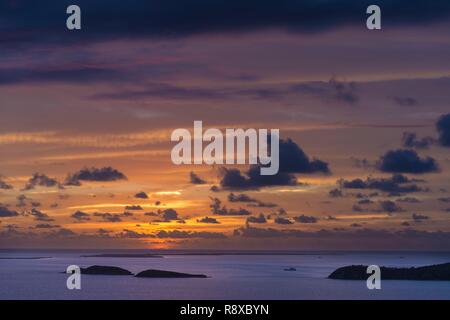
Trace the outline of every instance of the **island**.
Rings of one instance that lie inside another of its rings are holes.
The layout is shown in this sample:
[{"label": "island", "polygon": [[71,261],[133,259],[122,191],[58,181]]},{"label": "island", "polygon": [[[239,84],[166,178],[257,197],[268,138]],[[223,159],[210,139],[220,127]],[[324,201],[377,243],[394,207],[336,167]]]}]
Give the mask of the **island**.
[{"label": "island", "polygon": [[81,274],[94,275],[133,275],[131,272],[125,269],[119,267],[109,266],[101,266],[96,265],[86,268],[81,268]]},{"label": "island", "polygon": [[207,276],[202,274],[191,274],[169,271],[150,269],[148,270],[142,271],[135,275],[135,277],[144,278],[207,278]]},{"label": "island", "polygon": [[[440,264],[427,266],[406,268],[380,267],[382,280],[429,280],[450,281],[450,263]],[[329,279],[352,280],[367,280],[370,275],[367,271],[368,266],[360,265],[344,266],[337,269],[328,276]]]},{"label": "island", "polygon": [[290,267],[289,268],[285,268],[284,271],[296,271],[296,268]]}]

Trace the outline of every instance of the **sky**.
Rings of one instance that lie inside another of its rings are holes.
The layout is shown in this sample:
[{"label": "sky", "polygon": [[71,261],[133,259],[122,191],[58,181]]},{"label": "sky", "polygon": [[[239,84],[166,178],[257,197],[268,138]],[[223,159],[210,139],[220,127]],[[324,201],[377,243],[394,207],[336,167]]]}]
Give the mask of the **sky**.
[{"label": "sky", "polygon": [[[446,1],[377,1],[382,11],[382,30],[368,30],[365,26],[367,1],[222,1],[108,1],[77,1],[82,13],[82,30],[68,31],[65,26],[66,8],[72,1],[0,1],[0,248],[109,248],[279,250],[450,250],[450,4]],[[181,127],[192,131],[194,120],[202,120],[204,128],[235,128],[280,129],[280,173],[270,178],[259,178],[248,165],[174,165],[171,160],[171,131]]]}]

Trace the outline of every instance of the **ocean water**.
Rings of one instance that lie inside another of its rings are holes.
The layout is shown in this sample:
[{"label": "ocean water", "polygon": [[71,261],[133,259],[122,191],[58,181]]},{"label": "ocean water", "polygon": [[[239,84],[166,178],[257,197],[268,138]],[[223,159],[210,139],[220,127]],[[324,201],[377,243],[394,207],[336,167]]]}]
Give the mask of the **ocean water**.
[{"label": "ocean water", "polygon": [[[0,250],[0,299],[248,299],[375,299],[450,299],[450,281],[382,281],[382,290],[368,290],[364,281],[331,280],[326,277],[336,268],[348,265],[357,264],[404,267],[419,266],[450,262],[450,253],[357,253],[349,252],[289,254],[240,255],[165,255],[161,258],[133,258],[81,257],[81,255],[103,253],[99,251],[22,251]],[[83,267],[94,265],[102,265],[122,267],[135,273],[147,269],[160,269],[187,273],[206,274],[209,278],[171,279],[136,278],[127,276],[81,275],[81,290],[68,290],[66,286],[67,274],[62,273],[67,267],[73,264]],[[296,271],[283,271],[289,267],[296,268]],[[17,259],[34,257],[47,257],[39,259]]]}]

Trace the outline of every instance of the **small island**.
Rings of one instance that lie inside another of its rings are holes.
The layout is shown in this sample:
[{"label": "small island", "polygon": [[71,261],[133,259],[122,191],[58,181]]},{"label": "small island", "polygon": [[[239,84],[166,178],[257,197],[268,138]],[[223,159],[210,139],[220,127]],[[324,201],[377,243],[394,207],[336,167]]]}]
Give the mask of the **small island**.
[{"label": "small island", "polygon": [[158,270],[151,269],[143,271],[135,275],[135,277],[144,278],[207,278],[207,276],[202,274],[192,274],[182,273],[170,271]]},{"label": "small island", "polygon": [[81,274],[94,275],[133,275],[131,272],[125,269],[119,267],[109,266],[101,266],[96,265],[86,268],[81,268]]},{"label": "small island", "polygon": [[296,271],[296,268],[292,267],[288,267],[290,268],[285,268],[284,271]]},{"label": "small island", "polygon": [[[380,267],[382,280],[419,280],[450,281],[450,263],[441,264],[421,267],[402,268],[384,267]],[[360,265],[344,266],[337,269],[328,276],[329,279],[352,280],[367,280],[370,275],[367,271],[368,266]]]}]

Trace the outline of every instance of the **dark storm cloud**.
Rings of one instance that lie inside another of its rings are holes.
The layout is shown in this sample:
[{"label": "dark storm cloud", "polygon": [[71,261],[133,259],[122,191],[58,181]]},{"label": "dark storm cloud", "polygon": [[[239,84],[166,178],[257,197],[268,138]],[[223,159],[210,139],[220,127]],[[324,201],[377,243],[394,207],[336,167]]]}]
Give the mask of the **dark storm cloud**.
[{"label": "dark storm cloud", "polygon": [[133,196],[136,198],[143,199],[147,199],[148,197],[148,195],[144,192],[140,192],[138,193],[137,193]]},{"label": "dark storm cloud", "polygon": [[220,223],[217,219],[209,217],[206,216],[206,217],[197,220],[198,223],[205,223],[218,224]]},{"label": "dark storm cloud", "polygon": [[86,221],[90,220],[90,215],[87,213],[81,211],[77,211],[71,215],[71,219],[72,218],[79,221]]},{"label": "dark storm cloud", "polygon": [[14,217],[20,215],[15,211],[11,210],[4,206],[0,206],[0,217]]},{"label": "dark storm cloud", "polygon": [[402,143],[403,147],[407,148],[426,149],[430,147],[435,141],[435,139],[431,137],[426,137],[418,138],[416,133],[410,132],[404,132],[403,135],[402,139]]},{"label": "dark storm cloud", "polygon": [[[251,0],[247,1],[231,0],[210,1],[206,0],[193,0],[181,2],[176,0],[128,1],[111,0],[107,3],[96,0],[80,0],[75,3],[82,8],[82,29],[75,32],[68,31],[64,25],[66,8],[74,2],[66,0],[59,1],[43,0],[38,2],[4,1],[0,2],[0,19],[3,31],[0,38],[0,43],[5,43],[9,45],[42,42],[75,42],[124,38],[163,37],[177,37],[195,34],[219,32],[242,32],[260,29],[280,28],[293,32],[316,32],[349,25],[362,26],[366,13],[366,9],[374,1],[330,0],[326,1],[304,0],[286,0],[281,3],[267,0]],[[383,25],[386,27],[406,24],[410,25],[438,22],[449,16],[450,2],[443,0],[428,1],[422,0],[409,1],[407,5],[400,1],[379,0],[375,3],[383,9]]]},{"label": "dark storm cloud", "polygon": [[93,167],[89,168],[84,168],[79,171],[69,175],[66,180],[65,185],[79,186],[81,183],[81,181],[91,181],[106,182],[120,180],[126,180],[127,178],[123,173],[111,167],[106,167],[98,168]]},{"label": "dark storm cloud", "polygon": [[426,191],[419,186],[414,182],[421,182],[421,180],[411,179],[401,174],[395,174],[388,178],[376,178],[368,177],[365,181],[359,178],[352,180],[346,180],[342,179],[338,180],[338,184],[343,188],[350,189],[372,189],[379,190],[384,192],[393,193],[408,193],[413,192]]},{"label": "dark storm cloud", "polygon": [[418,155],[416,151],[407,149],[399,149],[395,150],[391,150],[387,152],[382,156],[380,158],[377,164],[378,169],[383,172],[404,173],[422,174],[426,173],[435,172],[439,170],[438,164],[434,158],[428,157],[422,158]]},{"label": "dark storm cloud", "polygon": [[33,189],[38,186],[45,187],[53,187],[58,186],[56,187],[62,188],[62,187],[56,179],[50,178],[47,175],[38,173],[34,173],[33,175],[28,181],[23,190],[29,190]]},{"label": "dark storm cloud", "polygon": [[200,178],[196,173],[192,172],[190,172],[190,183],[195,184],[205,184],[206,182],[206,181]]},{"label": "dark storm cloud", "polygon": [[436,126],[439,136],[438,140],[440,145],[447,147],[450,147],[450,114],[445,114],[447,115],[442,115],[438,120],[436,124]]},{"label": "dark storm cloud", "polygon": [[295,221],[301,223],[317,223],[318,219],[316,217],[312,216],[301,215],[299,216],[294,217],[294,218]]},{"label": "dark storm cloud", "polygon": [[220,182],[223,189],[257,189],[262,187],[277,186],[292,186],[298,184],[294,174],[297,173],[319,173],[330,174],[328,163],[318,159],[312,159],[292,140],[288,138],[287,140],[279,139],[279,172],[274,175],[260,175],[260,165],[252,165],[244,176],[239,169],[232,169],[222,168],[221,171],[222,178]]}]

